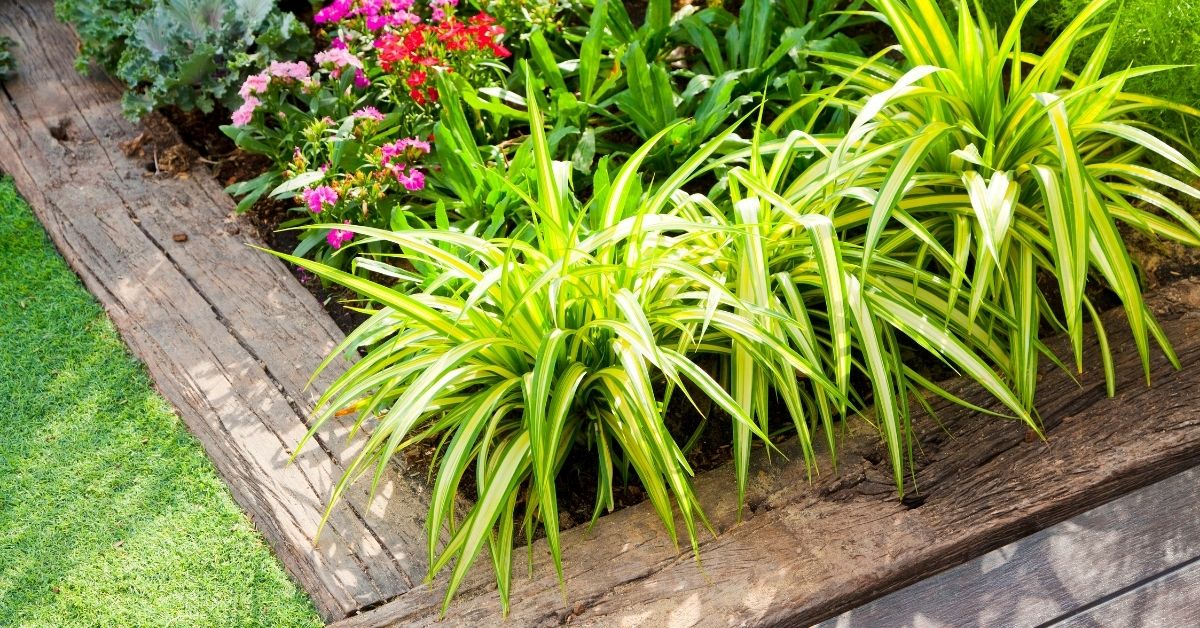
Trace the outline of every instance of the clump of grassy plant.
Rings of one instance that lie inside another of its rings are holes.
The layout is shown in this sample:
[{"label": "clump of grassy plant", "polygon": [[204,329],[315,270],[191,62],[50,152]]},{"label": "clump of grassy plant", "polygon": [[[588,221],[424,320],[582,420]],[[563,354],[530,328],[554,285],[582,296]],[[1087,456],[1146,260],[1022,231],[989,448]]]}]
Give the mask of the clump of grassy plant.
[{"label": "clump of grassy plant", "polygon": [[[377,482],[391,457],[414,442],[441,442],[429,516],[430,578],[455,559],[446,604],[485,545],[490,550],[502,600],[507,607],[514,531],[522,527],[527,539],[543,529],[561,575],[555,478],[566,458],[590,451],[599,466],[596,513],[613,508],[613,482],[632,469],[673,539],[677,538],[672,503],[677,505],[694,548],[699,524],[707,523],[690,485],[691,469],[664,422],[666,397],[697,389],[763,442],[767,436],[696,360],[699,355],[727,353],[731,346],[774,347],[790,371],[819,379],[821,375],[751,320],[737,316],[737,302],[697,266],[689,242],[709,228],[667,214],[669,197],[720,143],[712,142],[652,194],[643,188],[636,171],[662,132],[610,176],[602,165],[594,180],[595,195],[585,207],[570,195],[568,164],[553,161],[534,93],[529,94],[537,181],[535,198],[514,187],[528,205],[533,226],[520,237],[487,239],[443,230],[387,231],[348,225],[366,243],[377,239],[395,244],[402,256],[429,268],[430,283],[411,292],[387,287],[325,265],[290,256],[284,258],[374,300],[381,308],[343,343],[341,352],[371,341],[374,348],[335,382],[320,400],[314,431],[344,407],[358,412],[357,430],[377,418],[365,445],[333,492],[334,501],[356,477],[374,468]],[[455,520],[454,501],[467,468],[474,467],[479,497],[462,521]],[[398,269],[366,260],[371,269],[394,275]],[[449,542],[440,546],[443,525],[452,531]]]},{"label": "clump of grassy plant", "polygon": [[[360,346],[372,346],[320,399],[314,432],[338,412],[357,412],[356,432],[369,425],[371,433],[332,494],[335,501],[356,478],[372,470],[377,483],[392,455],[419,442],[439,443],[429,523],[430,577],[454,561],[446,605],[481,550],[489,548],[503,604],[507,607],[515,529],[522,528],[527,540],[543,529],[561,578],[556,477],[568,456],[595,455],[599,479],[594,516],[613,507],[613,483],[633,471],[673,539],[677,538],[673,509],[677,506],[693,549],[705,518],[691,486],[692,468],[663,420],[671,395],[704,395],[733,419],[738,495],[744,495],[752,442],[767,443],[769,399],[781,398],[803,444],[806,464],[815,463],[814,434],[822,430],[832,448],[834,422],[857,407],[849,378],[854,369],[871,377],[900,487],[910,393],[926,390],[947,394],[903,364],[896,336],[911,337],[977,379],[1015,413],[1029,420],[1011,391],[968,346],[927,319],[934,308],[909,293],[920,272],[903,264],[860,282],[861,245],[838,241],[834,223],[814,207],[794,208],[765,190],[795,158],[785,150],[768,173],[762,161],[752,156],[749,169],[735,170],[733,213],[681,189],[724,143],[732,128],[712,140],[657,186],[645,184],[637,169],[670,128],[653,137],[611,175],[605,160],[597,167],[591,201],[579,202],[569,192],[570,166],[553,160],[535,91],[528,94],[536,194],[511,186],[530,208],[530,227],[511,236],[488,239],[442,230],[387,231],[348,225],[364,246],[376,240],[391,242],[408,262],[428,268],[420,285],[391,287],[294,256],[280,256],[375,301],[380,307],[329,359]],[[460,522],[452,506],[468,467],[476,471],[478,499]],[[357,259],[358,265],[389,277],[412,277],[383,256]],[[984,335],[960,311],[954,325]],[[443,527],[452,533],[443,546]]]},{"label": "clump of grassy plant", "polygon": [[[907,66],[898,68],[877,58],[825,55],[828,67],[846,78],[835,100],[872,120],[850,131],[833,152],[795,181],[784,197],[791,202],[808,182],[855,160],[859,165],[836,182],[840,186],[870,189],[869,198],[847,199],[834,213],[860,216],[865,258],[883,250],[906,249],[926,260],[926,267],[951,282],[947,310],[961,298],[969,300],[969,316],[1012,326],[988,339],[1005,343],[1009,360],[995,364],[1007,373],[1028,409],[1033,405],[1039,356],[1038,333],[1044,326],[1065,330],[1072,339],[1076,363],[1081,361],[1085,319],[1095,323],[1112,392],[1112,366],[1095,306],[1084,291],[1089,281],[1099,283],[1121,299],[1148,375],[1151,338],[1173,359],[1170,347],[1143,300],[1137,271],[1117,224],[1123,224],[1151,235],[1200,246],[1200,225],[1166,194],[1175,193],[1200,198],[1200,191],[1168,172],[1140,165],[1147,152],[1160,155],[1182,172],[1200,177],[1200,169],[1137,115],[1147,111],[1170,111],[1188,115],[1200,113],[1185,106],[1125,90],[1130,79],[1163,71],[1164,67],[1138,67],[1105,74],[1103,68],[1117,30],[1091,25],[1112,0],[1091,1],[1039,57],[1020,49],[1021,24],[1035,2],[1025,1],[1004,33],[961,3],[957,25],[952,26],[932,0],[873,0],[873,4],[896,33]],[[1103,33],[1086,67],[1078,75],[1067,71],[1068,60],[1081,41],[1098,29]],[[1043,289],[1040,277],[1053,278],[1053,289]],[[987,313],[984,302],[998,304],[999,312]]]}]

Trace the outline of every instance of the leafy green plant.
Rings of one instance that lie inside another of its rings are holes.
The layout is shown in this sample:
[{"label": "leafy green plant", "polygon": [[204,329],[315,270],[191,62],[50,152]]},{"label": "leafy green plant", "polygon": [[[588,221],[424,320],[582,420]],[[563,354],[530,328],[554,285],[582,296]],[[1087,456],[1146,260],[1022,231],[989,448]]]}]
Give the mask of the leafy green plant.
[{"label": "leafy green plant", "polygon": [[0,37],[0,81],[14,77],[16,70],[16,65],[11,50],[16,45],[14,41],[6,37]]},{"label": "leafy green plant", "polygon": [[80,44],[75,66],[81,72],[87,71],[89,63],[93,61],[110,74],[115,73],[128,40],[132,38],[138,17],[152,6],[155,0],[55,0],[55,15],[62,21],[72,25],[79,37]]},{"label": "leafy green plant", "polygon": [[[580,19],[587,27],[565,34],[534,31],[528,34],[529,62],[536,68],[539,86],[547,93],[547,117],[555,121],[551,143],[556,155],[568,155],[583,173],[601,155],[631,153],[641,142],[671,126],[671,131],[652,156],[650,165],[669,171],[717,133],[762,101],[771,115],[825,83],[827,75],[803,53],[812,50],[860,51],[856,42],[841,32],[861,19],[853,13],[862,0],[748,0],[735,15],[718,6],[698,9],[689,6],[672,15],[671,0],[649,1],[643,23],[636,27],[624,3],[614,0],[599,0]],[[490,134],[500,138],[512,132],[505,119],[521,128],[520,99],[514,92],[523,90],[524,72],[514,72],[508,90],[488,89],[472,94],[471,106],[500,115]],[[832,122],[833,109],[826,109],[825,125]],[[734,135],[730,143],[746,142]]]},{"label": "leafy green plant", "polygon": [[122,104],[126,115],[135,119],[160,106],[172,105],[188,110],[212,111],[219,104],[231,109],[238,105],[237,89],[248,75],[267,67],[274,60],[302,55],[312,49],[307,29],[292,13],[278,10],[273,0],[64,0],[55,7],[59,18],[73,25],[82,39],[77,65],[82,72],[91,60],[127,86]]},{"label": "leafy green plant", "polygon": [[825,53],[825,66],[846,79],[830,96],[872,122],[856,126],[810,169],[795,179],[781,195],[788,203],[805,203],[815,182],[868,192],[845,200],[832,212],[843,217],[843,228],[862,233],[864,276],[874,271],[874,255],[908,250],[927,268],[948,280],[947,313],[963,298],[969,302],[968,318],[999,331],[982,339],[1005,342],[1008,359],[994,363],[1008,374],[1025,408],[1033,408],[1040,348],[1036,339],[1043,328],[1065,329],[1072,339],[1076,363],[1081,368],[1084,320],[1092,320],[1100,340],[1110,393],[1114,387],[1111,358],[1093,299],[1085,289],[1092,281],[1113,292],[1123,303],[1148,376],[1151,337],[1174,360],[1169,344],[1142,299],[1138,275],[1118,225],[1192,245],[1200,245],[1200,225],[1168,193],[1200,198],[1200,191],[1169,173],[1140,165],[1146,152],[1156,153],[1190,176],[1200,176],[1200,169],[1135,115],[1154,109],[1197,115],[1195,109],[1125,91],[1128,80],[1166,69],[1142,66],[1104,75],[1102,69],[1116,30],[1107,27],[1085,70],[1075,76],[1065,68],[1079,41],[1098,28],[1088,24],[1112,0],[1093,0],[1040,57],[1020,50],[1020,28],[1034,1],[1023,2],[1003,36],[961,3],[957,28],[951,27],[933,0],[871,0],[881,17],[894,29],[909,70],[879,60]]},{"label": "leafy green plant", "polygon": [[[1196,0],[1174,0],[1170,2],[1151,0],[1126,0],[1118,5],[1108,7],[1101,14],[1101,19],[1112,19],[1114,27],[1107,68],[1122,69],[1133,66],[1168,64],[1179,66],[1170,71],[1131,78],[1129,86],[1132,90],[1166,99],[1193,107],[1200,107],[1200,3]],[[1088,4],[1083,0],[1055,0],[1048,3],[1044,10],[1049,16],[1049,26],[1058,29],[1064,28]],[[1181,134],[1187,131],[1190,118],[1160,111],[1143,113],[1149,121],[1165,129],[1177,130]],[[1086,54],[1076,54],[1072,68],[1082,67],[1087,61]]]},{"label": "leafy green plant", "polygon": [[[343,407],[358,412],[355,432],[374,421],[364,446],[333,491],[335,501],[359,475],[374,469],[376,481],[395,452],[421,442],[440,443],[429,516],[430,577],[456,559],[446,598],[447,605],[466,572],[485,545],[490,550],[502,599],[507,607],[514,536],[518,525],[530,540],[537,528],[544,530],[561,577],[556,476],[566,458],[592,452],[599,470],[595,515],[613,507],[613,483],[632,469],[673,539],[677,538],[672,502],[679,508],[692,546],[704,517],[690,484],[691,469],[664,421],[665,404],[671,394],[703,394],[764,442],[767,435],[698,363],[699,356],[720,354],[743,344],[756,356],[766,346],[775,352],[771,363],[820,381],[823,376],[740,312],[738,302],[696,265],[689,242],[712,228],[667,214],[671,195],[717,145],[697,155],[653,192],[643,188],[636,172],[661,133],[610,176],[604,164],[596,170],[594,197],[585,206],[569,195],[569,165],[552,160],[536,100],[529,99],[537,185],[536,199],[522,193],[534,218],[528,239],[485,239],[445,230],[386,231],[351,225],[356,235],[393,242],[405,259],[437,268],[437,280],[420,291],[397,290],[302,258],[279,256],[379,303],[379,308],[326,362],[361,345],[375,347],[324,392],[312,430],[317,430]],[[461,522],[455,519],[454,501],[468,467],[475,470],[478,498]],[[383,274],[401,274],[381,260],[358,260]],[[452,531],[448,543],[440,545],[442,526]]]},{"label": "leafy green plant", "polygon": [[209,113],[219,103],[232,110],[238,103],[237,89],[246,77],[278,59],[289,59],[306,53],[311,47],[306,27],[292,13],[277,11],[274,0],[164,0],[138,16],[116,69],[116,77],[129,87],[122,101],[127,116],[138,117],[165,103]]}]

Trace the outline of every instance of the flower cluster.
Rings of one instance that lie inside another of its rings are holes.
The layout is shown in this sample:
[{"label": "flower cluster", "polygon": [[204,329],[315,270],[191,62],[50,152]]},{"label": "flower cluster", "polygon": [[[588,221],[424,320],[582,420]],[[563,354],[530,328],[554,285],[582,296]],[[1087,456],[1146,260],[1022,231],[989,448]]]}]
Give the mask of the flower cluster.
[{"label": "flower cluster", "polygon": [[273,81],[286,83],[299,82],[310,85],[313,79],[308,64],[302,61],[296,62],[275,62],[271,63],[266,71],[249,76],[239,90],[239,94],[243,100],[243,104],[232,114],[232,121],[235,126],[244,126],[250,123],[253,119],[254,114],[263,103],[259,96],[266,94],[271,86]]},{"label": "flower cluster", "polygon": [[437,90],[428,84],[431,68],[449,71],[491,58],[507,58],[512,53],[499,42],[505,30],[485,13],[476,14],[465,21],[446,16],[441,7],[452,6],[453,0],[447,0],[435,9],[435,23],[423,23],[401,32],[387,33],[375,42],[380,64],[384,71],[403,77],[410,97],[419,105],[437,101]]},{"label": "flower cluster", "polygon": [[502,43],[505,31],[489,14],[459,15],[459,0],[332,0],[315,14],[314,20],[330,43],[308,61],[278,62],[245,80],[239,91],[243,104],[233,113],[231,134],[245,147],[258,152],[274,151],[277,177],[269,184],[273,187],[302,174],[312,181],[295,195],[303,219],[331,226],[324,234],[328,255],[353,239],[343,222],[383,227],[392,225],[394,211],[410,212],[429,184],[430,168],[426,162],[433,126],[438,116],[437,73],[452,73],[481,86],[498,79],[483,64],[511,56]]}]

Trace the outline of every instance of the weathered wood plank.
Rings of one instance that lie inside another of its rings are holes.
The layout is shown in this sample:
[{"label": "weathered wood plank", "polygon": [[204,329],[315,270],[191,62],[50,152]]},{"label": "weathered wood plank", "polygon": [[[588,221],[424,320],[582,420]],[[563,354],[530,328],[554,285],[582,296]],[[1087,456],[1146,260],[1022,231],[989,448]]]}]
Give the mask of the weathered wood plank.
[{"label": "weathered wood plank", "polygon": [[[1049,369],[1040,374],[1039,406],[1050,443],[1031,440],[1019,424],[976,415],[941,402],[933,404],[952,439],[925,416],[917,416],[920,447],[917,475],[922,500],[897,503],[876,436],[860,422],[852,425],[840,455],[840,475],[825,469],[810,485],[798,464],[769,466],[758,460],[743,522],[735,521],[732,473],[727,467],[699,477],[696,488],[720,535],[701,544],[701,563],[671,546],[653,512],[645,503],[601,519],[592,532],[580,527],[563,534],[566,598],[556,583],[544,543],[535,544],[534,576],[513,582],[511,622],[515,625],[664,625],[668,626],[799,625],[817,622],[1082,512],[1131,490],[1200,464],[1200,304],[1200,281],[1188,279],[1148,297],[1185,367],[1177,372],[1159,356],[1153,363],[1154,388],[1141,384],[1141,369],[1118,312],[1105,317],[1115,350],[1120,395],[1107,400],[1094,346],[1084,359],[1089,368],[1076,383],[1069,374]],[[338,627],[434,624],[444,589],[439,584],[417,587],[389,604],[338,623]],[[473,573],[441,625],[475,625],[495,620],[500,609],[485,565]],[[976,389],[959,382],[951,390],[992,408]],[[1051,345],[1062,351],[1067,345],[1059,338]]]},{"label": "weathered wood plank", "polygon": [[[825,628],[841,628],[887,626],[953,626],[976,625],[1037,626],[1069,615],[1106,597],[1154,579],[1158,575],[1200,558],[1200,468],[1195,468],[1139,490],[928,579],[843,614],[821,625]],[[1133,625],[1146,622],[1119,621],[1117,613],[1101,625]]]},{"label": "weathered wood plank", "polygon": [[[51,0],[0,3],[0,34],[17,40],[18,77],[4,85],[0,100],[0,169],[12,176],[69,263],[105,307],[135,354],[146,363],[158,386],[203,445],[235,495],[293,575],[310,592],[326,619],[335,619],[408,590],[426,571],[421,540],[424,505],[420,486],[397,474],[389,477],[380,491],[383,498],[367,509],[365,488],[359,487],[333,514],[317,545],[313,543],[328,491],[354,449],[344,441],[345,426],[325,433],[290,465],[287,456],[303,435],[315,393],[304,385],[325,352],[343,337],[326,314],[282,264],[249,248],[251,229],[232,219],[233,202],[204,171],[186,178],[148,180],[142,163],[125,158],[117,143],[137,136],[138,128],[120,117],[120,89],[108,79],[80,77],[73,68],[74,34],[54,19]],[[336,368],[317,383],[316,391],[338,373]],[[188,234],[187,242],[175,242],[176,233]]]},{"label": "weathered wood plank", "polygon": [[1071,628],[1088,628],[1100,626],[1145,626],[1149,627],[1192,626],[1200,625],[1200,561],[1192,561],[1179,569],[1167,573],[1104,603],[1053,622],[1050,626],[1061,626]]}]

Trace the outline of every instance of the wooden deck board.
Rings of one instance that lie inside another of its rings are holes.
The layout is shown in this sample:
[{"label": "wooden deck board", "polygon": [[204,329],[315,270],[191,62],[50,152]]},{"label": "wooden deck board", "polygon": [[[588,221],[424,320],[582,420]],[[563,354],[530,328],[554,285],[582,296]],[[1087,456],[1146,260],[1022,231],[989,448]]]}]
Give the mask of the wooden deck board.
[{"label": "wooden deck board", "polygon": [[1149,620],[1151,616],[1177,607],[1176,600],[1187,590],[1200,600],[1200,574],[1182,574],[1168,578],[1161,575],[1192,565],[1200,558],[1200,468],[1194,468],[1125,496],[839,616],[822,624],[823,628],[926,626],[1035,626],[1062,621],[1069,625],[1086,625],[1090,619],[1106,618],[1098,625],[1186,625],[1177,620],[1163,623]]},{"label": "wooden deck board", "polygon": [[1055,621],[1049,625],[1076,628],[1088,628],[1102,626],[1137,626],[1160,627],[1178,626],[1183,627],[1200,625],[1200,561],[1194,560],[1178,569],[1171,571],[1103,603]]},{"label": "wooden deck board", "polygon": [[[4,85],[0,98],[0,169],[11,175],[68,262],[105,307],[134,353],[146,364],[160,391],[172,402],[284,564],[313,597],[324,618],[335,619],[403,593],[425,573],[422,537],[422,516],[426,506],[419,486],[396,474],[387,479],[378,501],[368,510],[361,486],[333,515],[317,546],[312,542],[332,483],[342,472],[342,460],[353,453],[341,430],[325,432],[290,465],[287,456],[306,431],[305,419],[316,397],[304,384],[322,357],[343,336],[319,305],[282,264],[248,247],[250,230],[229,219],[233,202],[206,173],[197,171],[187,178],[147,178],[143,162],[125,157],[117,143],[135,137],[140,129],[120,116],[120,89],[107,79],[80,77],[73,68],[75,35],[54,19],[51,0],[0,3],[0,34],[17,40],[18,77]],[[187,233],[187,242],[174,242],[176,233]],[[338,373],[335,367],[316,388]]]}]

